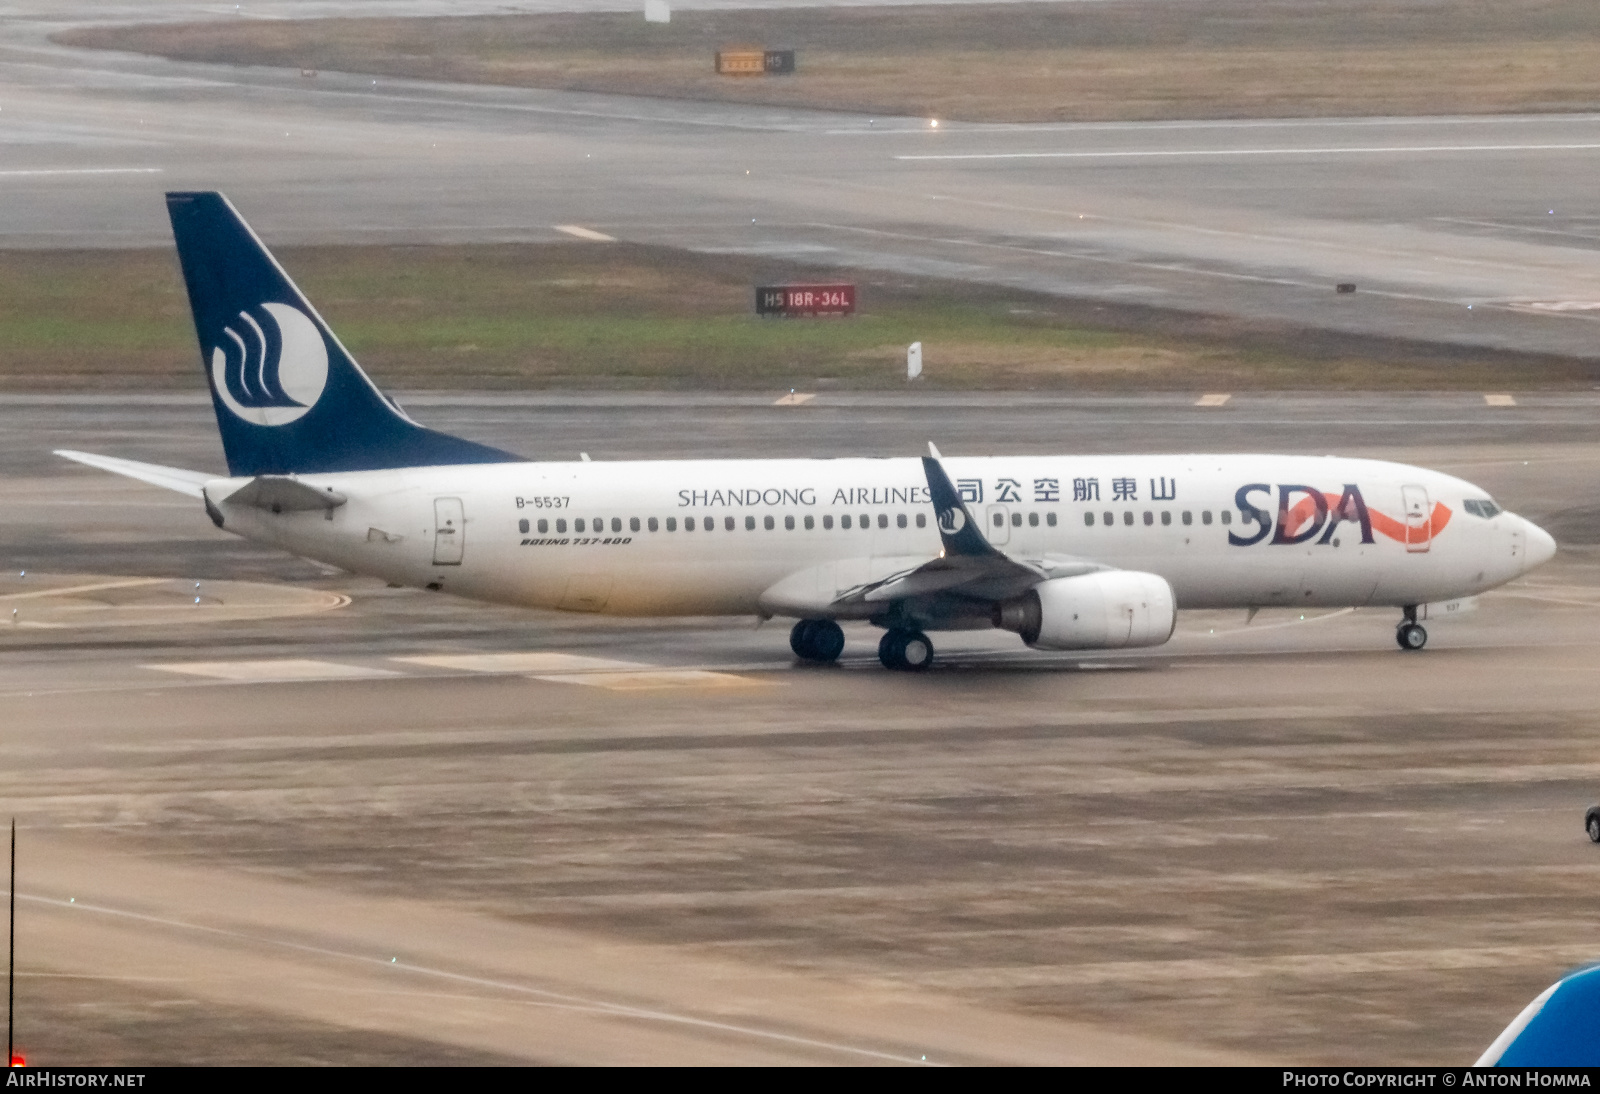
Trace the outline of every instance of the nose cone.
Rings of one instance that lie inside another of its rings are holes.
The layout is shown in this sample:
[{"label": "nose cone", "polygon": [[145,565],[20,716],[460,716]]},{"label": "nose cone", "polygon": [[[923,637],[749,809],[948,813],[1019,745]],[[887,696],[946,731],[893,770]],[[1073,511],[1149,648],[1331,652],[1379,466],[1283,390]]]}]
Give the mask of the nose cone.
[{"label": "nose cone", "polygon": [[1557,545],[1553,537],[1543,529],[1529,521],[1523,519],[1525,541],[1524,570],[1528,571],[1543,565],[1552,559],[1556,553]]}]

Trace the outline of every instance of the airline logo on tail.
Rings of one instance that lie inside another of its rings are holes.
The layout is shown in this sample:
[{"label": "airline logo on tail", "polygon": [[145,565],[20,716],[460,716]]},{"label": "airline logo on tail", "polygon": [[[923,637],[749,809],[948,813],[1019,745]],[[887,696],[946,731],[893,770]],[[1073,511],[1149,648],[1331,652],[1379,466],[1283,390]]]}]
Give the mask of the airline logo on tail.
[{"label": "airline logo on tail", "polygon": [[211,355],[211,381],[219,400],[239,419],[260,426],[282,426],[300,419],[316,404],[327,383],[329,360],[324,338],[309,317],[293,306],[268,301],[241,313],[225,328]]}]

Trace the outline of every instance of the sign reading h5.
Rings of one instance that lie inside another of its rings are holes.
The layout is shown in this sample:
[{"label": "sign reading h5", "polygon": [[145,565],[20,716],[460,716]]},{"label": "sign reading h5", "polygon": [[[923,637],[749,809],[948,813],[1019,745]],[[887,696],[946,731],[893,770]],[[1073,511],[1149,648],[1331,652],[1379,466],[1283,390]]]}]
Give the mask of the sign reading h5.
[{"label": "sign reading h5", "polygon": [[[1346,484],[1340,494],[1326,493],[1307,485],[1251,483],[1237,489],[1234,502],[1241,512],[1260,526],[1253,535],[1245,536],[1229,531],[1228,540],[1233,546],[1250,546],[1264,541],[1270,533],[1272,545],[1293,545],[1314,541],[1319,545],[1330,544],[1340,523],[1347,522],[1360,527],[1362,544],[1374,544],[1374,531],[1397,542],[1413,545],[1426,542],[1439,534],[1450,519],[1451,509],[1438,502],[1431,511],[1410,523],[1369,509],[1357,484]],[[1277,496],[1276,514],[1255,504],[1252,495],[1266,495],[1261,500],[1270,504],[1275,489]]]}]

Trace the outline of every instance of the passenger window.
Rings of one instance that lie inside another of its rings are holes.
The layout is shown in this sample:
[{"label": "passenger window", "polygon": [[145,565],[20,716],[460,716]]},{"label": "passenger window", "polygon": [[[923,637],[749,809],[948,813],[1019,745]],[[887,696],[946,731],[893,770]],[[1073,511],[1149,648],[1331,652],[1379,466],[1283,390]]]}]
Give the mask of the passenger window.
[{"label": "passenger window", "polygon": [[692,531],[696,530],[695,517],[686,517],[684,523],[685,531]]},{"label": "passenger window", "polygon": [[594,518],[592,525],[593,532],[597,534],[605,532],[605,523],[604,518]]},{"label": "passenger window", "polygon": [[1084,513],[1084,525],[1091,527],[1095,525],[1095,514],[1091,511]]},{"label": "passenger window", "polygon": [[1192,525],[1193,521],[1192,514],[1190,511],[1183,511],[1181,516],[1182,524],[1186,526]]},{"label": "passenger window", "polygon": [[833,528],[834,518],[830,515],[825,515],[823,518],[823,526],[825,530],[830,530]]},{"label": "passenger window", "polygon": [[1231,511],[1227,510],[1220,511],[1220,520],[1223,525],[1227,525],[1231,524]]},{"label": "passenger window", "polygon": [[1011,522],[1014,527],[1020,527],[1022,524],[1022,514],[1019,512],[1014,512],[1011,518]]},{"label": "passenger window", "polygon": [[1124,524],[1130,526],[1134,524],[1134,515],[1132,511],[1124,511]]},{"label": "passenger window", "polygon": [[840,517],[840,526],[842,529],[849,530],[852,526],[852,517],[847,514]]},{"label": "passenger window", "polygon": [[1212,524],[1212,513],[1208,510],[1206,511],[1202,511],[1201,518],[1202,524],[1208,526]]},{"label": "passenger window", "polygon": [[677,519],[674,517],[670,517],[666,519],[666,530],[669,532],[673,532],[677,530]]},{"label": "passenger window", "polygon": [[[613,533],[620,533],[622,530],[622,523],[621,518],[611,518],[611,529]],[[634,530],[637,530],[637,521],[635,517],[634,524]]]},{"label": "passenger window", "polygon": [[993,525],[998,528],[1004,526],[1004,515],[998,511],[993,514]]},{"label": "passenger window", "polygon": [[658,519],[654,517],[650,517],[647,521],[647,527],[649,531],[653,533],[659,531],[659,524]]},{"label": "passenger window", "polygon": [[1143,514],[1143,523],[1147,526],[1151,526],[1153,523],[1153,514],[1149,511],[1145,511]]},{"label": "passenger window", "polygon": [[1113,525],[1114,523],[1114,514],[1109,511],[1103,512],[1103,523],[1108,526]]},{"label": "passenger window", "polygon": [[548,532],[548,519],[540,519],[537,524],[537,531],[542,535]]},{"label": "passenger window", "polygon": [[629,520],[629,529],[633,532],[639,532],[641,528],[640,520],[636,517],[631,517]]},{"label": "passenger window", "polygon": [[1030,512],[1028,515],[1028,523],[1030,527],[1039,527],[1039,516],[1037,512]]},{"label": "passenger window", "polygon": [[586,527],[584,518],[578,518],[574,520],[574,531],[578,533],[583,533]]},{"label": "passenger window", "polygon": [[860,518],[860,525],[863,530],[870,530],[871,525],[870,514],[862,514]]},{"label": "passenger window", "polygon": [[785,530],[791,531],[795,529],[795,518],[791,515],[786,515],[784,519],[784,524]]},{"label": "passenger window", "polygon": [[885,530],[888,526],[888,518],[887,514],[879,514],[878,519],[878,527]]},{"label": "passenger window", "polygon": [[[814,530],[814,517],[810,515],[806,515],[804,518],[804,526],[806,530]],[[792,518],[789,518],[790,522],[789,527],[792,527]]]},{"label": "passenger window", "polygon": [[896,520],[896,524],[898,528],[903,529],[907,528],[908,522],[906,515],[902,513],[897,515]]},{"label": "passenger window", "polygon": [[567,523],[565,519],[558,519],[556,522],[556,528],[558,533],[563,534],[567,532]]},{"label": "passenger window", "polygon": [[735,530],[736,524],[735,519],[731,516],[729,516],[724,518],[724,524],[725,530],[730,531]]},{"label": "passenger window", "polygon": [[519,532],[526,535],[530,530],[530,522],[526,519],[521,519],[518,523]]},{"label": "passenger window", "polygon": [[920,529],[926,527],[926,515],[921,513],[916,515],[915,521],[916,527]]},{"label": "passenger window", "polygon": [[1170,511],[1163,511],[1161,515],[1161,522],[1165,527],[1172,523]]},{"label": "passenger window", "polygon": [[753,531],[756,526],[756,522],[754,516],[745,516],[745,527],[747,531]]}]

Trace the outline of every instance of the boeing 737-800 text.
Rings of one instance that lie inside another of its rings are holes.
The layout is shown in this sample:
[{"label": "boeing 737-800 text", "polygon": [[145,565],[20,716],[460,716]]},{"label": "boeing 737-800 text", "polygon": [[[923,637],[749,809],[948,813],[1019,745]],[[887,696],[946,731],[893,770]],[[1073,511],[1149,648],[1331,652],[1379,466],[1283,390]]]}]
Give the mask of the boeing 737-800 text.
[{"label": "boeing 737-800 text", "polygon": [[1001,627],[1040,649],[1098,649],[1158,645],[1170,638],[1179,608],[1380,606],[1399,608],[1398,643],[1413,651],[1426,642],[1417,607],[1480,593],[1529,571],[1554,555],[1553,538],[1467,482],[1438,472],[1373,460],[1259,455],[942,457],[932,445],[922,458],[537,463],[417,425],[373,384],[227,200],[218,193],[173,193],[167,201],[230,473],[226,477],[76,452],[62,456],[191,495],[219,528],[355,572],[486,601],[560,610],[639,615],[749,614],[794,617],[791,645],[801,659],[829,663],[844,647],[839,620],[866,620],[885,629],[878,655],[888,668],[925,669],[934,657],[927,631]]}]

